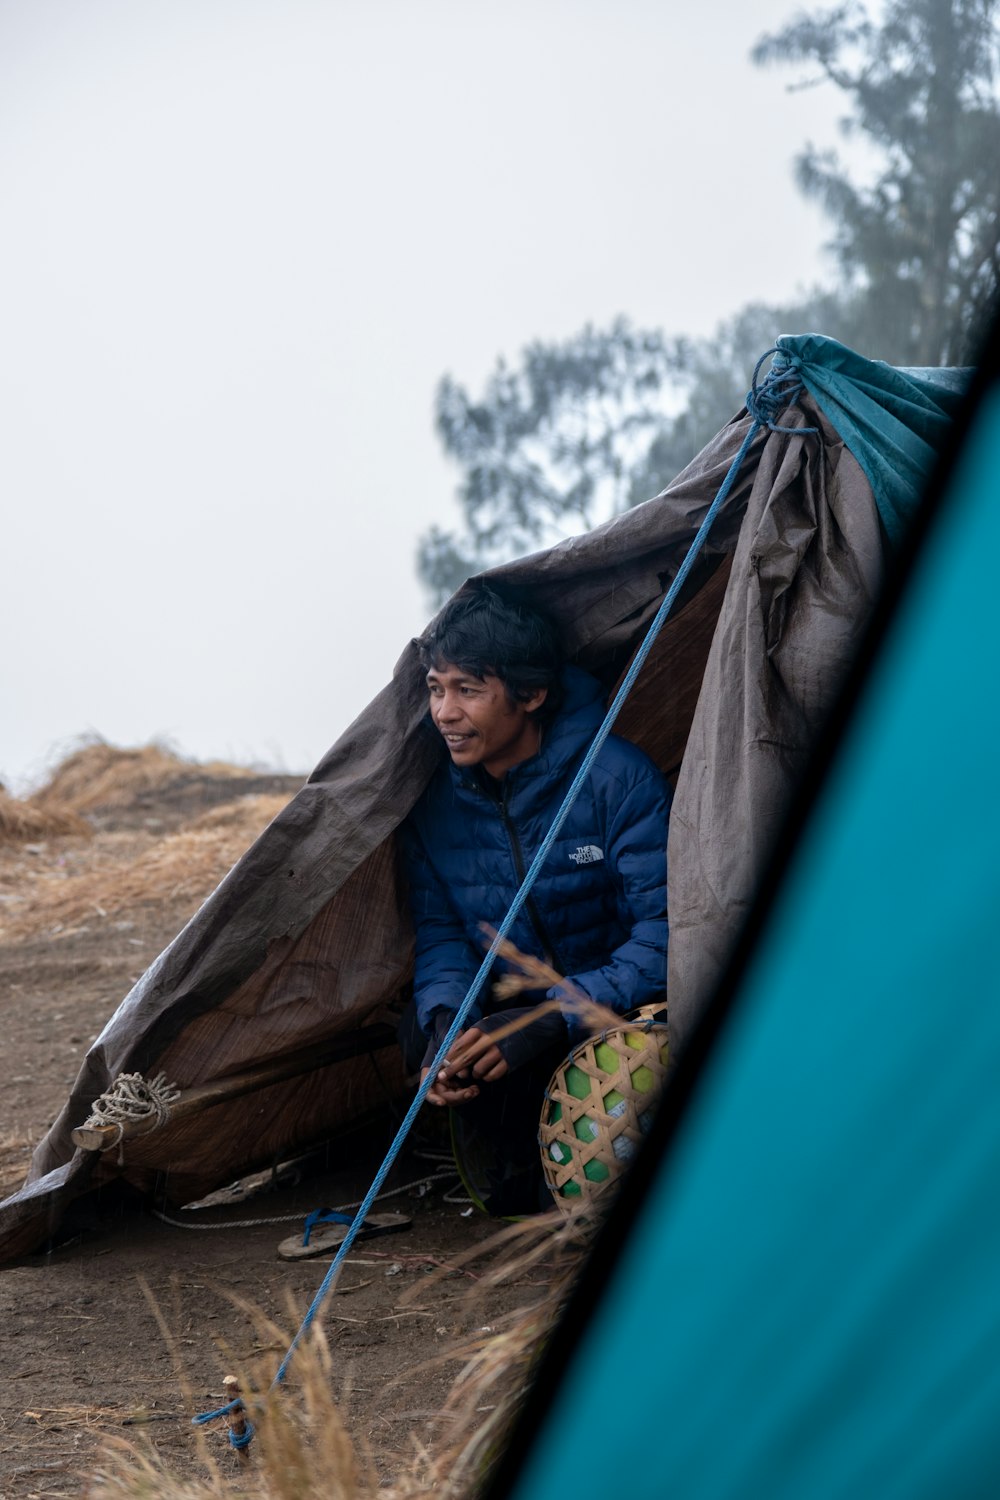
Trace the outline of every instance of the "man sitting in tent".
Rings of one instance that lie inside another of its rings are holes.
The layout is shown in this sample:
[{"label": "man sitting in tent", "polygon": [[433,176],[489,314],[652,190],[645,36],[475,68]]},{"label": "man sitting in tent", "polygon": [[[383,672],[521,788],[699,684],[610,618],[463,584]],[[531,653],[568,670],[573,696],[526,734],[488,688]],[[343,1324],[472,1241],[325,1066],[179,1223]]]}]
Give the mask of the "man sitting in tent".
[{"label": "man sitting in tent", "polygon": [[[420,1044],[403,1048],[426,1073],[482,961],[485,927],[499,927],[604,716],[604,691],[594,678],[562,662],[553,629],[542,616],[483,587],[455,599],[418,644],[427,675],[431,722],[449,752],[403,829],[416,939],[414,997]],[[670,788],[648,757],[628,741],[608,737],[509,935],[519,951],[544,959],[567,983],[520,996],[514,1009],[485,995],[450,1050],[426,1098],[433,1105],[458,1107],[458,1135],[489,1145],[485,1207],[497,1214],[529,1212],[546,1205],[536,1139],[545,1083],[572,1043],[587,1033],[573,1001],[580,994],[620,1014],[663,999],[666,979],[666,845]],[[493,975],[507,967],[498,958]]]}]

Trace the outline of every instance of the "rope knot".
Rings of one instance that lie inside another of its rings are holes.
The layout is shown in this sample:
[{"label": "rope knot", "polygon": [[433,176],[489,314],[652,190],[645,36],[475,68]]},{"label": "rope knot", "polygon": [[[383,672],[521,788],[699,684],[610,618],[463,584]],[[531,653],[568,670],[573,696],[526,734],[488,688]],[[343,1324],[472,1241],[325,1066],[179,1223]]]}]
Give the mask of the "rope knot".
[{"label": "rope knot", "polygon": [[180,1090],[168,1082],[163,1072],[147,1082],[140,1073],[118,1074],[110,1089],[95,1100],[85,1124],[85,1128],[112,1126],[117,1132],[113,1144],[121,1144],[125,1125],[151,1121],[150,1129],[166,1124],[169,1117],[169,1107],[180,1097]]},{"label": "rope knot", "polygon": [[[194,1416],[191,1420],[193,1425],[200,1426],[226,1416],[229,1420],[227,1436],[230,1447],[239,1452],[248,1449],[256,1433],[256,1428],[246,1414],[246,1408],[242,1397],[237,1395],[234,1399],[221,1406]],[[232,1378],[228,1378],[224,1385],[231,1386],[235,1383]]]},{"label": "rope knot", "polygon": [[[776,419],[788,406],[796,404],[803,389],[803,383],[794,364],[782,351],[773,346],[761,356],[754,368],[750,390],[747,394],[745,402],[748,411],[755,421],[775,432],[804,433],[816,433],[819,429],[813,425],[792,427],[779,425]],[[765,360],[774,355],[770,369],[762,382],[758,384],[758,376]]]}]

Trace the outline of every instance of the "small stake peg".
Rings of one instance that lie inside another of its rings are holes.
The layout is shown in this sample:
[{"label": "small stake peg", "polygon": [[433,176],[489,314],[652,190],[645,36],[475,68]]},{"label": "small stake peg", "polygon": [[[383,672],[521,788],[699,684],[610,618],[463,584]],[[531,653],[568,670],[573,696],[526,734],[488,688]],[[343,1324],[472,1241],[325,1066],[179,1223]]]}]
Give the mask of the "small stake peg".
[{"label": "small stake peg", "polygon": [[247,1420],[241,1398],[241,1392],[238,1378],[232,1374],[224,1377],[223,1384],[227,1403],[235,1401],[239,1402],[235,1409],[228,1414],[228,1420],[232,1443],[242,1466],[250,1463],[250,1450],[246,1440],[247,1430]]}]

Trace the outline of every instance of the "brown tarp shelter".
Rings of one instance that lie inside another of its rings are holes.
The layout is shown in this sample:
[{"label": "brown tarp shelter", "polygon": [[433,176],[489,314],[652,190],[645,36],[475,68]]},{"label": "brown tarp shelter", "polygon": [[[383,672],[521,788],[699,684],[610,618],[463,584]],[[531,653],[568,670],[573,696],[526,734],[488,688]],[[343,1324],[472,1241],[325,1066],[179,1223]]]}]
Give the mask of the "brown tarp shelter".
[{"label": "brown tarp shelter", "polygon": [[[404,1086],[394,1047],[329,1060],[303,1076],[212,1106],[210,1116],[180,1119],[103,1155],[76,1150],[69,1135],[120,1072],[161,1073],[184,1089],[218,1080],[280,1055],[343,1038],[348,1055],[362,1027],[381,1040],[408,992],[412,942],[392,837],[426,783],[441,747],[426,725],[422,674],[412,642],[402,654],[391,681],[333,747],[301,789],[123,1001],[89,1052],[65,1107],[34,1154],[28,1183],[0,1206],[0,1257],[21,1255],[47,1238],[69,1200],[117,1176],[176,1205],[329,1135]],[[615,729],[640,744],[677,783],[669,842],[670,1016],[675,1049],[696,1019],[737,934],[792,790],[878,593],[887,549],[873,494],[862,468],[813,400],[806,394],[781,422],[820,429],[808,434],[761,430]],[[661,495],[596,530],[484,575],[509,594],[533,599],[557,621],[568,656],[613,690],[677,570],[749,427],[746,413],[735,418]]]}]

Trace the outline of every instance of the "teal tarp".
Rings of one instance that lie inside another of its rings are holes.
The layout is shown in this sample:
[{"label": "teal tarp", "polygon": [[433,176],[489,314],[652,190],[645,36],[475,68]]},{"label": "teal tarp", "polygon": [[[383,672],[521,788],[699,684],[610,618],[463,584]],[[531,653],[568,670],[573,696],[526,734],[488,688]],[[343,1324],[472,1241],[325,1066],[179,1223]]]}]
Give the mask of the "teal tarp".
[{"label": "teal tarp", "polygon": [[868,479],[887,535],[894,546],[900,542],[917,504],[925,480],[961,400],[971,372],[963,369],[904,369],[864,358],[831,338],[816,334],[779,336],[776,346],[780,355],[794,365],[806,387],[854,455]]},{"label": "teal tarp", "polygon": [[1000,631],[984,568],[1000,551],[1000,385],[998,377],[988,392],[835,762],[785,879],[733,1010],[613,1269],[513,1494],[518,1500],[662,1493],[698,1500],[974,1497],[1000,1494],[1000,979],[995,934],[1000,880],[1000,809],[995,787],[1000,711],[996,686]]}]

